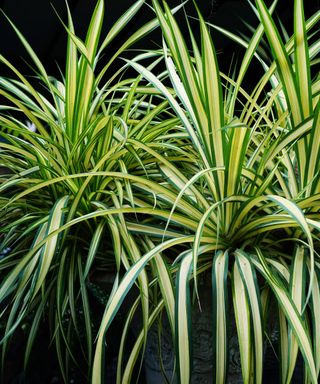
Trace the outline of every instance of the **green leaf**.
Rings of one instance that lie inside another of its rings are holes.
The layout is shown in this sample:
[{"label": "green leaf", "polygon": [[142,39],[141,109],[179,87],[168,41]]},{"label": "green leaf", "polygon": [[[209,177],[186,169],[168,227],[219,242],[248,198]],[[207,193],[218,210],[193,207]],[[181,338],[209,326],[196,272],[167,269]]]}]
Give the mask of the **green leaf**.
[{"label": "green leaf", "polygon": [[253,341],[255,361],[254,370],[256,383],[262,383],[263,367],[263,353],[264,345],[262,324],[263,324],[259,289],[255,272],[249,259],[243,251],[237,250],[235,253],[236,261],[245,288],[249,303],[249,308],[251,315],[253,331],[254,336]]},{"label": "green leaf", "polygon": [[301,102],[301,108],[304,120],[312,114],[312,101],[311,86],[310,63],[308,44],[306,32],[306,26],[304,14],[303,0],[294,0],[294,33],[295,45],[294,43],[296,81],[298,86],[299,98]]},{"label": "green leaf", "polygon": [[232,292],[234,311],[236,323],[240,353],[242,376],[244,384],[250,383],[251,371],[251,367],[253,363],[251,356],[252,356],[251,327],[250,312],[249,305],[244,284],[240,274],[240,271],[237,263],[234,263],[232,279]]},{"label": "green leaf", "polygon": [[189,281],[192,268],[192,254],[189,250],[184,256],[181,262],[176,282],[176,307],[175,311],[176,315],[176,327],[175,331],[176,337],[177,371],[178,379],[179,383],[189,383],[191,376],[191,350],[192,340],[190,331],[191,323],[191,309]]},{"label": "green leaf", "polygon": [[272,273],[266,262],[262,252],[258,248],[256,250],[259,261],[253,261],[255,265],[264,277],[273,291],[277,299],[277,301],[292,329],[299,345],[300,350],[304,359],[305,365],[312,383],[317,384],[317,375],[310,336],[307,332],[303,320],[291,298],[290,294],[276,275]]},{"label": "green leaf", "polygon": [[51,233],[60,228],[64,220],[64,215],[65,209],[67,205],[69,197],[68,196],[64,196],[56,202],[50,213],[46,230],[46,241],[41,249],[39,270],[37,274],[35,286],[33,293],[34,298],[43,283],[49,270],[58,245],[58,234],[53,234]]},{"label": "green leaf", "polygon": [[301,107],[300,101],[296,89],[296,81],[290,61],[279,33],[263,0],[256,0],[257,7],[260,15],[261,20],[275,59],[280,76],[282,80],[283,89],[287,97],[289,106],[294,124],[298,124],[302,122]]},{"label": "green leaf", "polygon": [[96,384],[102,384],[102,374],[103,368],[102,361],[104,353],[104,341],[105,333],[112,321],[129,290],[135,282],[136,278],[143,269],[150,259],[160,252],[174,245],[186,243],[193,241],[193,236],[169,240],[157,246],[146,254],[129,269],[116,290],[109,300],[106,309],[105,313],[102,319],[95,352],[92,374],[92,382]]},{"label": "green leaf", "polygon": [[[294,303],[300,315],[302,315],[302,310],[304,306],[305,294],[305,267],[306,269],[305,250],[303,246],[297,246],[294,253],[293,260],[293,265],[292,270],[290,274],[290,286],[291,296]],[[288,343],[289,341],[288,362],[288,369],[286,378],[286,382],[291,382],[294,369],[296,365],[296,361],[298,352],[298,345],[297,341],[289,328]]]},{"label": "green leaf", "polygon": [[228,337],[227,333],[228,325],[228,288],[227,284],[228,264],[228,252],[218,251],[214,258],[212,269],[212,280],[213,302],[213,331],[214,339],[215,371],[215,383],[222,383],[226,382],[227,374],[228,350]]}]

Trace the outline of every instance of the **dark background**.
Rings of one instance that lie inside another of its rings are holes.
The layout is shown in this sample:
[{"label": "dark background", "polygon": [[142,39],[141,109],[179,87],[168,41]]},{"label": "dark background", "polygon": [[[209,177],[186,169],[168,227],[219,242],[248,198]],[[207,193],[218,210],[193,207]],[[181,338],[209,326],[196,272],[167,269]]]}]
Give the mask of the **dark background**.
[{"label": "dark background", "polygon": [[[11,19],[24,35],[34,49],[45,66],[49,74],[58,75],[58,65],[64,69],[66,33],[53,8],[53,6],[65,22],[66,20],[66,11],[65,0],[0,0],[0,8]],[[248,30],[244,25],[243,20],[252,25],[257,25],[257,19],[250,7],[247,0],[196,0],[198,5],[205,19],[215,24],[225,27],[234,32],[242,32],[248,34]],[[0,15],[0,52],[15,65],[25,73],[32,70],[24,64],[24,60],[31,62],[14,32],[2,13]],[[77,35],[83,38],[96,2],[92,0],[69,0],[68,3],[72,13]],[[105,0],[106,7],[105,12],[105,23],[102,37],[113,23],[136,0]],[[214,41],[217,49],[222,55],[219,62],[226,66],[230,65],[232,55],[238,50],[236,46],[218,33],[214,31]],[[276,12],[290,33],[292,32],[292,22],[293,0],[279,0]],[[145,5],[119,39],[125,39],[153,13]],[[310,15],[320,8],[320,0],[304,0],[306,16]],[[142,42],[145,48],[146,44],[155,47],[154,40],[160,41],[158,31]],[[186,7],[188,14],[194,15],[194,8],[190,0]],[[171,7],[180,4],[181,0],[166,0]],[[6,75],[8,71],[0,66],[0,75]],[[181,18],[184,12],[180,12]],[[150,4],[151,0],[147,0]]]}]

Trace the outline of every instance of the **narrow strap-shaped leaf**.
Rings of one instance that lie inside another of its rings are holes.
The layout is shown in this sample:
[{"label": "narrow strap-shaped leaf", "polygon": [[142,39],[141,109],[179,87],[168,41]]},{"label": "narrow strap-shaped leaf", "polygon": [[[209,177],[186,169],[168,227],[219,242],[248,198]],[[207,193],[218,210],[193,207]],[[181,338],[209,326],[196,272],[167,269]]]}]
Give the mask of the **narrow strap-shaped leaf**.
[{"label": "narrow strap-shaped leaf", "polygon": [[[96,156],[98,159],[102,159],[105,153],[109,152],[113,137],[114,131],[114,122],[112,116],[103,116],[96,122],[95,122],[94,126],[90,126],[87,131],[84,132],[84,137],[83,137],[79,136],[79,146],[83,143],[83,138],[88,135],[90,131],[93,131],[89,142],[83,152],[84,159],[84,163],[87,170],[91,166],[97,164],[92,164],[92,159],[94,158],[94,154],[96,151]],[[103,165],[103,161],[99,165],[101,168]],[[97,167],[94,168],[97,169]]]},{"label": "narrow strap-shaped leaf", "polygon": [[[311,288],[313,283],[314,267],[314,249],[312,237],[311,232],[305,217],[303,213],[299,208],[299,207],[290,201],[279,196],[269,196],[269,199],[276,202],[278,204],[295,220],[303,231],[307,239],[309,247],[310,265],[311,265],[310,280],[309,287],[307,293],[305,306],[309,300],[311,293]],[[301,310],[304,311],[304,308]]]},{"label": "narrow strap-shaped leaf", "polygon": [[238,265],[236,262],[234,264],[232,278],[232,292],[234,311],[236,323],[238,338],[241,364],[242,376],[244,384],[249,384],[251,375],[251,365],[253,364],[252,357],[251,326],[249,304],[246,293],[244,284],[241,277]]},{"label": "narrow strap-shaped leaf", "polygon": [[[234,110],[238,94],[243,80],[246,74],[253,57],[258,53],[256,51],[264,32],[264,29],[261,23],[255,31],[254,34],[249,43],[239,36],[216,25],[211,26],[231,39],[246,47],[246,50],[243,58],[241,64],[233,91],[229,108],[229,116],[234,116],[235,112]],[[277,4],[278,0],[274,0],[269,10],[270,14],[272,14]]]},{"label": "narrow strap-shaped leaf", "polygon": [[88,52],[88,58],[92,64],[99,42],[100,33],[102,25],[104,12],[104,0],[98,0],[91,19],[87,33],[85,42],[86,48]]},{"label": "narrow strap-shaped leaf", "polygon": [[[203,232],[208,221],[214,220],[218,221],[218,215],[213,212],[218,210],[221,203],[219,202],[215,203],[205,211],[199,222],[196,232],[192,250],[193,260],[193,270],[197,270],[198,259],[199,253],[200,245],[203,239],[202,238]],[[198,296],[197,280],[197,276],[195,274],[194,278],[196,295]],[[217,238],[216,245],[218,249],[218,245],[219,241]]]},{"label": "narrow strap-shaped leaf", "polygon": [[81,48],[81,56],[79,62],[79,69],[77,79],[77,90],[75,102],[74,123],[77,128],[77,132],[81,133],[85,128],[87,123],[88,113],[90,109],[90,102],[93,92],[95,78],[93,73],[94,67],[94,61],[98,46],[102,26],[104,11],[104,0],[98,0],[92,16],[89,25],[84,46],[80,40],[76,36],[74,41],[77,47]]},{"label": "narrow strap-shaped leaf", "polygon": [[[312,235],[306,218],[300,208],[296,204],[289,200],[281,196],[273,195],[266,195],[268,196],[257,197],[247,201],[244,203],[240,212],[233,225],[235,225],[235,229],[239,230],[240,226],[240,222],[243,226],[242,221],[248,212],[256,205],[258,205],[267,200],[271,201],[275,203],[282,209],[290,215],[290,216],[302,230],[306,237],[309,245],[310,258],[311,268],[312,268],[309,288],[306,299],[306,304],[310,297],[311,292],[312,278],[314,271],[314,249]],[[265,220],[269,220],[267,216]]]},{"label": "narrow strap-shaped leaf", "polygon": [[[117,375],[117,384],[124,384],[131,383],[132,381],[133,370],[134,370],[136,360],[138,359],[143,342],[144,335],[142,330],[136,340],[134,345],[132,349],[124,370],[122,379],[120,381],[120,374]],[[164,305],[163,300],[159,300],[156,307],[149,316],[148,323],[149,329],[154,322],[158,319]],[[129,320],[132,310],[135,309],[133,305],[129,315]],[[118,372],[120,373],[120,367],[118,362]],[[126,324],[127,326],[127,321]]]},{"label": "narrow strap-shaped leaf", "polygon": [[[91,239],[89,251],[87,256],[83,274],[82,274],[84,279],[87,277],[90,270],[95,257],[102,239],[102,237],[104,234],[105,226],[105,222],[103,221],[98,224],[96,229]],[[115,250],[116,249],[118,247],[114,246]]]},{"label": "narrow strap-shaped leaf", "polygon": [[[293,260],[293,266],[290,275],[290,291],[292,299],[300,315],[302,315],[302,310],[304,305],[305,295],[305,270],[306,266],[305,255],[305,249],[301,246],[297,246],[294,253]],[[289,333],[288,338],[289,342],[288,361],[288,369],[286,378],[286,382],[290,384],[292,377],[296,363],[298,352],[298,344],[296,339],[289,328]]]},{"label": "narrow strap-shaped leaf", "polygon": [[[19,285],[18,291],[22,292],[29,280],[31,275],[36,273],[35,270],[42,250],[37,249],[35,253],[30,250],[26,256],[19,262],[7,276],[1,284],[0,289],[0,302],[4,302],[4,301],[13,291],[18,281]],[[35,236],[32,244],[32,248],[36,246],[44,240],[47,227],[47,221],[46,221],[40,225],[36,235]],[[17,305],[19,300],[16,299]]]},{"label": "narrow strap-shaped leaf", "polygon": [[[247,148],[249,140],[250,133],[246,126],[242,126],[236,127],[230,126],[229,130],[231,131],[229,137],[228,149],[227,170],[226,185],[224,186],[225,190],[225,196],[229,196],[236,195],[240,192],[239,187],[242,175],[243,164],[247,152]],[[225,210],[226,208],[226,221],[225,225],[227,229],[232,221],[233,214],[232,209],[234,209],[234,205],[227,204]]]},{"label": "narrow strap-shaped leaf", "polygon": [[177,66],[179,75],[180,75],[192,106],[193,106],[193,110],[197,117],[200,129],[206,129],[208,122],[207,116],[204,111],[203,100],[202,101],[203,96],[200,92],[201,88],[198,82],[188,49],[185,41],[176,20],[173,16],[172,12],[165,2],[164,5],[166,14],[163,13],[156,0],[153,0],[153,4],[155,8],[163,33],[168,45],[170,52],[173,56],[175,65]]},{"label": "narrow strap-shaped leaf", "polygon": [[109,31],[107,35],[103,41],[99,49],[99,53],[101,53],[111,42],[121,31],[124,27],[125,28],[130,21],[136,14],[140,9],[141,7],[145,2],[145,0],[139,0],[134,2],[132,6],[124,13],[120,16],[120,17],[113,25]]},{"label": "narrow strap-shaped leaf", "polygon": [[[142,311],[142,319],[144,334],[144,350],[146,345],[148,328],[148,321],[150,308],[149,299],[148,278],[146,270],[142,270],[138,276],[137,281],[140,292],[140,299]],[[126,250],[130,264],[134,263],[141,260],[141,253],[139,248],[133,236],[129,233],[122,213],[119,213],[119,224],[118,226],[123,246]],[[119,202],[115,197],[114,201],[116,206],[120,206]]]},{"label": "narrow strap-shaped leaf", "polygon": [[[31,84],[26,78],[26,77],[21,74],[4,56],[0,55],[0,61],[8,67],[21,81],[26,87],[30,93],[38,103],[39,105],[42,109],[47,115],[47,117],[52,117],[50,111],[50,110],[46,105],[41,96],[34,88]],[[45,136],[45,130],[43,133],[44,133]]]},{"label": "narrow strap-shaped leaf", "polygon": [[191,374],[191,352],[192,338],[190,329],[191,327],[191,311],[192,309],[190,299],[190,294],[189,281],[192,268],[192,254],[189,250],[182,260],[177,277],[176,284],[176,331],[175,329],[176,337],[177,370],[178,378],[178,382],[187,384],[190,382]]},{"label": "narrow strap-shaped leaf", "polygon": [[[258,55],[256,51],[256,46],[259,40],[259,34],[264,33],[264,27],[262,23],[261,25],[256,31],[250,43],[248,43],[245,39],[222,28],[214,25],[212,25],[213,27],[242,46],[245,47],[246,51],[239,73],[238,77],[237,82],[241,79],[246,72],[248,63],[246,62],[252,59],[250,56],[255,55],[261,62],[261,59]],[[258,99],[259,95],[264,92],[266,83],[274,78],[273,74],[276,68],[276,64],[274,61],[268,69],[265,65],[263,65],[266,70],[266,72],[261,81],[260,91],[256,92],[253,104],[251,101],[248,110],[247,116],[250,117],[252,113],[252,109]],[[307,20],[305,25],[307,32],[311,30],[319,21],[320,17],[320,13],[316,12]],[[291,55],[294,47],[294,36],[293,35],[285,45],[286,52]],[[271,15],[276,4],[276,0],[272,5],[269,10]],[[310,58],[313,57],[310,50],[309,52]],[[234,99],[236,96],[237,92],[234,93]],[[314,52],[318,52],[317,48]],[[231,116],[234,115],[230,112]],[[243,121],[247,121],[245,118]]]},{"label": "narrow strap-shaped leaf", "polygon": [[311,303],[311,320],[313,328],[313,344],[315,360],[316,368],[317,375],[319,376],[320,368],[320,320],[319,322],[320,316],[320,294],[319,273],[319,269],[317,269],[314,278],[312,290]]},{"label": "narrow strap-shaped leaf", "polygon": [[[225,131],[221,129],[224,125],[224,107],[221,82],[215,49],[207,26],[200,13],[199,12],[200,26],[201,30],[202,50],[203,74],[204,78],[203,83],[204,84],[206,113],[208,117],[208,129],[205,133],[205,138],[210,149],[209,155],[211,156],[213,166],[218,167],[224,167],[226,162],[226,146]],[[225,197],[224,191],[225,187],[224,172],[217,172],[217,179],[219,183],[219,188],[220,198]]]},{"label": "narrow strap-shaped leaf", "polygon": [[131,349],[131,353],[126,365],[122,378],[122,369],[124,361],[125,352],[125,348],[129,331],[133,316],[134,316],[140,303],[140,298],[137,298],[134,303],[130,307],[130,309],[126,317],[125,323],[121,332],[121,340],[119,344],[119,350],[117,358],[117,367],[116,384],[120,384],[122,382],[126,383],[131,381],[132,372],[133,372],[135,364],[139,356],[138,353],[143,345],[144,337],[144,330],[141,331],[138,338],[140,342],[138,346],[136,340],[135,346]]},{"label": "narrow strap-shaped leaf", "polygon": [[[303,60],[307,59],[306,53],[305,36],[303,33],[304,25],[304,21],[301,20],[302,16],[301,14],[302,8],[297,5],[295,15],[295,30],[299,35],[295,41],[295,46],[296,60],[299,60],[298,67],[297,76],[294,75],[292,66],[288,55],[282,42],[278,31],[263,1],[264,0],[256,0],[261,18],[277,65],[283,88],[284,93],[288,101],[288,106],[293,129],[303,121],[303,103],[305,104],[305,109],[309,109],[306,115],[310,115],[310,91],[307,89],[307,96],[304,89],[306,86],[310,88],[310,76],[308,73],[307,62],[302,63]],[[302,139],[297,144],[297,154],[299,173],[298,175],[301,186],[304,182],[306,169],[306,147],[307,143],[306,139]],[[309,101],[302,102],[305,96]],[[300,96],[300,91],[305,93]],[[307,85],[303,82],[307,80]],[[301,34],[302,27],[302,36]]]},{"label": "narrow strap-shaped leaf", "polygon": [[228,170],[227,168],[228,173],[226,189],[226,195],[229,196],[238,194],[238,188],[241,176],[241,171],[243,164],[244,159],[247,152],[247,148],[249,135],[249,129],[245,126],[234,126],[230,125],[232,126],[226,128],[230,131],[229,144],[229,149]]},{"label": "narrow strap-shaped leaf", "polygon": [[[34,276],[31,283],[31,287],[33,288],[36,280],[37,268],[39,264],[39,260],[41,256],[41,249],[39,249],[32,257],[26,266],[25,260],[30,259],[26,255],[25,259],[22,259],[17,266],[13,271],[13,273],[9,275],[15,276],[16,272],[20,270],[20,274],[19,283],[17,291],[23,290],[29,281],[30,277]],[[35,247],[42,241],[43,241],[46,235],[48,222],[44,222],[39,228],[35,237],[31,248]]]},{"label": "narrow strap-shaped leaf", "polygon": [[[141,39],[149,33],[158,27],[159,27],[159,19],[155,18],[142,26],[127,39],[114,54],[108,62],[102,69],[97,77],[96,83],[99,85],[105,74],[111,65],[115,60],[115,59],[119,57],[121,53],[128,49],[128,48]],[[103,49],[105,49],[107,45],[110,40],[107,37],[107,44],[103,42],[97,56],[99,58],[101,53]],[[185,1],[171,10],[173,14],[183,7],[186,1]],[[119,31],[121,28],[120,25],[115,28]],[[122,18],[118,19],[119,23],[123,21]],[[130,19],[125,16],[125,18],[127,21]],[[130,14],[130,9],[128,11]],[[135,5],[132,6],[135,8]]]},{"label": "narrow strap-shaped leaf", "polygon": [[307,168],[305,184],[306,186],[306,196],[311,196],[315,194],[320,193],[320,175],[319,171],[320,161],[320,101],[318,101],[314,114],[313,122],[311,130],[309,144],[307,152]]},{"label": "narrow strap-shaped leaf", "polygon": [[[176,318],[175,309],[175,300],[173,288],[172,276],[169,270],[169,266],[161,254],[157,254],[153,259],[154,265],[155,263],[157,273],[157,277],[161,292],[171,328],[172,336],[175,341],[175,316]],[[147,242],[149,249],[153,249],[155,245],[153,244],[151,240],[147,239]]]},{"label": "narrow strap-shaped leaf", "polygon": [[3,12],[4,15],[9,22],[11,26],[14,30],[19,39],[36,65],[41,75],[45,81],[47,85],[50,89],[50,81],[46,71],[42,63],[41,62],[33,49],[23,35],[10,19],[7,15]]},{"label": "narrow strap-shaped leaf", "polygon": [[51,265],[56,249],[58,245],[58,234],[51,235],[53,234],[51,233],[60,228],[64,220],[64,211],[67,205],[69,197],[68,196],[64,196],[56,202],[50,213],[48,224],[46,230],[46,241],[41,250],[41,263],[37,277],[35,287],[33,293],[33,298],[41,287],[45,279]]},{"label": "narrow strap-shaped leaf", "polygon": [[[83,62],[83,60],[87,62],[90,66],[92,65],[88,50],[85,43],[75,34],[73,23],[71,17],[69,10],[68,11],[68,27],[62,20],[57,12],[56,13],[61,22],[65,29],[68,34],[68,37],[72,43],[72,47],[75,53],[77,49],[81,55]],[[75,73],[71,74],[69,74],[73,76],[78,74],[77,68],[73,68],[75,69]]]},{"label": "narrow strap-shaped leaf", "polygon": [[[165,165],[160,164],[159,167],[160,168],[164,175],[168,180],[168,182],[172,183],[176,188],[178,190],[180,190],[184,188],[188,181],[188,179],[183,175],[177,175],[174,167],[169,167]],[[200,198],[201,199],[201,203],[204,202],[207,206],[207,204],[203,199],[203,195],[199,194],[197,190],[193,185],[190,185],[188,189],[184,191],[185,196],[189,197],[192,201],[196,203],[196,196]]]},{"label": "narrow strap-shaped leaf", "polygon": [[207,167],[210,168],[207,158],[203,151],[202,145],[201,145],[197,136],[185,113],[182,109],[179,104],[164,85],[159,81],[159,79],[148,70],[144,67],[137,63],[130,61],[130,65],[140,73],[150,82],[166,97],[168,101],[179,117],[186,128],[192,140],[197,148],[202,159]]},{"label": "narrow strap-shaped leaf", "polygon": [[254,369],[255,383],[262,383],[263,365],[263,351],[264,347],[262,323],[262,315],[260,298],[260,294],[255,273],[249,258],[241,251],[237,250],[235,253],[236,260],[239,270],[249,301],[249,306],[252,318],[253,335],[254,335],[253,341],[255,361]]},{"label": "narrow strap-shaped leaf", "polygon": [[275,141],[275,142],[271,147],[267,149],[266,166],[271,164],[272,160],[277,156],[283,151],[287,149],[293,143],[298,140],[304,135],[309,134],[312,129],[314,122],[313,118],[309,118],[300,125],[296,127],[294,131],[290,131],[279,140]]},{"label": "narrow strap-shaped leaf", "polygon": [[146,254],[128,270],[118,287],[110,298],[107,305],[104,315],[102,319],[97,341],[92,372],[92,384],[102,384],[102,378],[104,350],[104,343],[105,333],[119,309],[129,290],[135,282],[137,277],[150,259],[160,252],[172,246],[185,243],[192,242],[194,238],[192,236],[176,239],[171,239],[157,246]]},{"label": "narrow strap-shaped leaf", "polygon": [[310,379],[313,384],[317,384],[317,374],[315,366],[315,361],[310,336],[307,332],[304,323],[291,298],[290,294],[276,274],[272,273],[267,263],[261,250],[256,247],[256,250],[259,261],[253,260],[254,264],[264,277],[276,296],[278,303],[286,317],[286,318],[294,333],[298,342]]},{"label": "narrow strap-shaped leaf", "polygon": [[127,227],[130,232],[133,233],[148,235],[154,237],[165,238],[169,238],[180,237],[184,235],[180,233],[182,232],[165,230],[160,226],[138,224],[136,223],[127,221]]},{"label": "narrow strap-shaped leaf", "polygon": [[196,67],[196,72],[201,92],[204,94],[204,86],[203,82],[204,78],[203,74],[203,70],[202,55],[201,55],[195,35],[194,31],[192,29],[193,26],[191,26],[189,21],[187,17],[186,19],[187,25],[188,25],[188,29],[192,46],[192,51]]},{"label": "narrow strap-shaped leaf", "polygon": [[281,364],[280,366],[281,370],[281,383],[285,384],[286,382],[287,375],[288,369],[288,365],[290,362],[288,358],[289,350],[288,329],[286,318],[286,317],[282,310],[280,306],[279,307],[279,333]]},{"label": "narrow strap-shaped leaf", "polygon": [[176,94],[182,103],[190,118],[193,124],[195,131],[199,132],[199,136],[201,137],[201,143],[206,147],[210,143],[203,139],[203,133],[201,129],[194,109],[189,95],[188,94],[185,86],[178,74],[175,64],[172,58],[169,54],[170,53],[164,41],[163,46],[165,61],[169,76],[171,82]]},{"label": "narrow strap-shaped leaf", "polygon": [[293,119],[294,125],[301,123],[302,119],[300,101],[297,93],[295,77],[293,71],[289,58],[278,31],[272,18],[263,0],[256,0],[257,7],[260,15],[261,20],[275,59],[281,77],[283,82],[284,90],[288,100]]},{"label": "narrow strap-shaped leaf", "polygon": [[[169,223],[171,219],[171,214],[173,214],[179,202],[182,198],[184,193],[188,190],[189,186],[190,186],[196,181],[203,175],[211,171],[210,169],[206,169],[199,172],[192,177],[180,191],[176,198],[174,203],[171,209],[170,215],[168,220],[166,224],[166,229],[169,225]],[[213,211],[209,209],[206,211],[210,210],[210,212],[213,216]],[[210,222],[208,222],[207,225],[210,225]],[[203,217],[203,215],[201,219],[202,221]],[[203,228],[202,230],[201,228],[201,234],[202,232]],[[203,223],[201,222],[201,224],[205,224]]]},{"label": "narrow strap-shaped leaf", "polygon": [[84,272],[82,264],[81,257],[77,258],[78,271],[80,278],[80,289],[83,311],[85,328],[86,338],[86,348],[87,346],[86,352],[88,363],[89,361],[88,368],[88,375],[90,375],[93,353],[93,344],[92,329],[92,325],[91,310],[89,300],[86,283],[86,277],[84,276]]},{"label": "narrow strap-shaped leaf", "polygon": [[2,97],[4,97],[18,107],[19,110],[23,112],[26,117],[36,126],[39,131],[44,137],[48,139],[50,137],[49,136],[45,128],[41,122],[29,108],[22,102],[16,97],[15,97],[6,91],[2,89],[0,89],[0,93]]},{"label": "narrow strap-shaped leaf", "polygon": [[215,383],[225,383],[227,376],[228,346],[228,337],[227,333],[228,325],[228,289],[227,285],[228,263],[228,252],[219,251],[214,258],[212,269],[212,280],[213,302],[213,331],[214,341],[213,345],[215,366]]},{"label": "narrow strap-shaped leaf", "polygon": [[312,111],[312,99],[311,86],[310,63],[309,53],[306,30],[306,24],[304,14],[303,0],[294,0],[294,39],[295,67],[296,79],[303,118],[305,119],[309,117]]},{"label": "narrow strap-shaped leaf", "polygon": [[[77,84],[77,60],[78,62],[76,45],[72,39],[70,34],[68,34],[67,50],[66,61],[66,88],[65,103],[66,125],[66,131],[71,140],[74,141],[75,137],[75,133],[73,129],[73,125],[75,101]],[[74,28],[71,15],[70,10],[67,3],[68,21],[68,28],[70,32],[74,34]]]}]

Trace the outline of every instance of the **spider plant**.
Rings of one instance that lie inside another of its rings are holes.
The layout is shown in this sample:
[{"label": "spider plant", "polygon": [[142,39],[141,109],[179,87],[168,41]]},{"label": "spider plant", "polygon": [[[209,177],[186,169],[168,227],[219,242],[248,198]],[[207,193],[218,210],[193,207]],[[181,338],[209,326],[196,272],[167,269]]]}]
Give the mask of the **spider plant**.
[{"label": "spider plant", "polygon": [[[202,273],[212,273],[214,367],[215,383],[225,383],[228,373],[228,331],[230,314],[234,313],[239,344],[243,382],[262,383],[265,344],[269,339],[268,320],[278,314],[279,348],[278,358],[282,384],[291,382],[298,354],[302,354],[306,382],[317,383],[320,366],[319,302],[320,298],[319,273],[319,200],[320,196],[319,149],[319,77],[318,73],[319,35],[315,29],[320,17],[320,12],[305,20],[302,0],[294,1],[294,35],[284,43],[272,17],[276,2],[268,9],[262,0],[256,0],[255,11],[261,22],[249,41],[219,28],[222,33],[246,48],[238,69],[230,76],[219,71],[218,60],[209,28],[199,12],[200,42],[190,26],[187,42],[167,3],[163,8],[154,0],[153,5],[163,33],[163,58],[170,83],[138,58],[128,62],[145,80],[146,87],[161,93],[179,119],[178,130],[163,137],[179,155],[170,159],[163,147],[148,146],[131,139],[135,146],[155,158],[155,167],[146,179],[132,179],[137,213],[143,213],[138,223],[119,214],[118,220],[124,220],[130,234],[130,246],[126,250],[138,260],[115,287],[108,301],[96,344],[92,381],[101,384],[108,330],[128,292],[146,270],[156,271],[148,284],[153,301],[148,321],[148,328],[166,310],[175,347],[177,383],[189,383],[192,377],[192,337],[190,316],[193,304],[191,297],[198,298],[198,279]],[[145,325],[138,337],[127,362],[122,360],[126,335],[132,317],[138,306],[138,300],[130,312],[121,343],[118,366],[118,382],[130,383],[134,366],[144,345]],[[262,66],[263,74],[253,90],[244,88],[243,81],[255,62]],[[264,34],[267,38],[272,56],[268,62],[259,55],[259,46]],[[231,294],[233,311],[228,308]]]},{"label": "spider plant", "polygon": [[[142,144],[157,143],[158,137],[175,126],[177,119],[167,108],[168,102],[156,91],[147,93],[139,84],[139,79],[125,78],[123,65],[114,65],[115,60],[129,47],[160,24],[155,19],[142,26],[127,39],[109,59],[102,64],[101,57],[110,44],[140,9],[145,1],[139,0],[117,21],[100,43],[100,38],[104,15],[104,0],[98,0],[84,41],[77,37],[69,9],[66,30],[68,36],[65,71],[59,80],[49,76],[36,54],[16,26],[9,21],[32,61],[36,74],[33,80],[25,76],[1,54],[0,61],[12,71],[14,78],[0,78],[1,110],[0,114],[1,134],[4,139],[0,144],[1,164],[7,171],[0,176],[0,221],[0,251],[10,249],[10,253],[3,252],[0,262],[1,283],[0,288],[1,323],[6,325],[1,337],[3,373],[5,371],[6,353],[12,336],[23,323],[28,325],[29,332],[25,347],[25,368],[28,363],[40,324],[44,320],[50,324],[52,341],[55,345],[64,381],[68,381],[71,367],[77,366],[86,377],[90,376],[95,333],[91,325],[100,319],[93,319],[88,291],[88,283],[95,279],[96,271],[112,274],[114,281],[118,280],[123,271],[135,262],[138,254],[126,252],[120,241],[120,234],[125,244],[130,244],[130,235],[121,219],[117,221],[112,214],[124,211],[131,213],[135,211],[135,203],[129,180],[147,172],[150,163],[154,162],[154,156],[143,153],[131,144],[132,136]],[[139,278],[145,325],[149,316],[149,293],[146,273],[144,271]],[[36,128],[35,132],[29,129],[30,124]]]}]

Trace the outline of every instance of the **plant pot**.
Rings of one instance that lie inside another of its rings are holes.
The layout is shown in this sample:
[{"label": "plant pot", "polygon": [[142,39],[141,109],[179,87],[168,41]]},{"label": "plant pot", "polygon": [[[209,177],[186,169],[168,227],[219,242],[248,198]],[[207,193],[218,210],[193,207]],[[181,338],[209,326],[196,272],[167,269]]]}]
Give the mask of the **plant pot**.
[{"label": "plant pot", "polygon": [[[199,279],[199,292],[201,309],[196,300],[194,304],[192,315],[192,333],[193,337],[192,354],[192,368],[191,383],[198,384],[210,384],[214,382],[214,372],[213,361],[214,357],[213,342],[211,279],[209,275]],[[145,375],[147,384],[161,384],[165,383],[164,374],[168,381],[173,383],[178,384],[177,378],[173,378],[174,370],[174,349],[172,343],[170,328],[167,317],[163,316],[161,327],[161,336],[159,336],[159,328],[156,323],[151,329],[149,333],[145,357]],[[243,382],[241,372],[239,349],[238,345],[235,322],[232,321],[229,332],[229,372],[228,383],[237,384]],[[163,369],[161,367],[159,355],[161,354]]]}]

